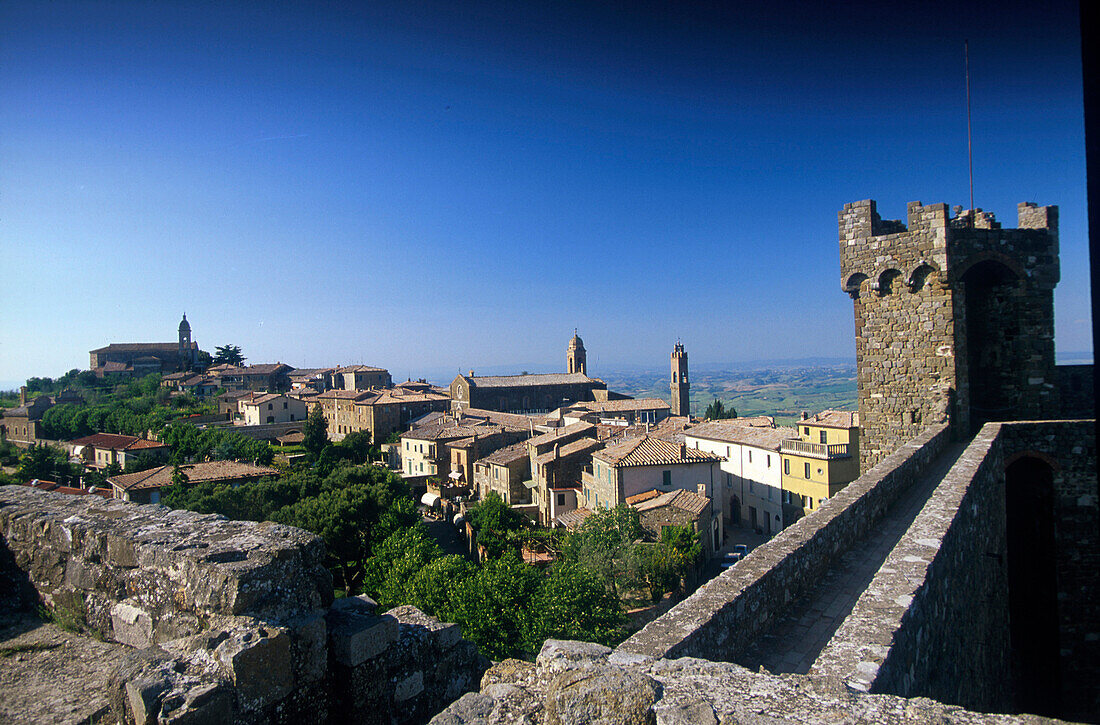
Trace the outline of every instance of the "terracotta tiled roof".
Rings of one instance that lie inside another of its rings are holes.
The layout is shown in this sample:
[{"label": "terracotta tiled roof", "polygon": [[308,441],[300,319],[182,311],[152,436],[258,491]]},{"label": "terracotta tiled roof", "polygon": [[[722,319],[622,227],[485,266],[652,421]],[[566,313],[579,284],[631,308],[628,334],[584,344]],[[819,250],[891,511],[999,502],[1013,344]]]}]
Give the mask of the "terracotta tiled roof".
[{"label": "terracotta tiled roof", "polygon": [[655,497],[631,505],[640,512],[668,506],[672,506],[695,515],[702,513],[709,507],[710,503],[708,498],[691,491],[679,489],[670,492],[662,493]]},{"label": "terracotta tiled roof", "polygon": [[249,366],[244,369],[246,374],[259,375],[266,375],[283,371],[290,372],[295,369],[288,365],[280,363],[273,364],[258,364]]},{"label": "terracotta tiled roof", "polygon": [[246,406],[257,405],[272,401],[283,397],[282,395],[274,393],[268,393],[259,396],[247,401],[241,401],[241,404]]},{"label": "terracotta tiled roof", "polygon": [[747,445],[766,450],[778,451],[782,441],[798,437],[797,430],[789,427],[767,428],[748,427],[736,425],[729,421],[721,420],[706,422],[691,428],[684,433],[686,438],[698,438],[713,441],[743,445]]},{"label": "terracotta tiled roof", "polygon": [[40,490],[51,491],[72,495],[97,495],[104,498],[112,498],[112,492],[108,489],[86,489],[62,486],[54,482],[35,479],[22,485]]},{"label": "terracotta tiled roof", "polygon": [[493,424],[471,425],[456,425],[444,423],[419,427],[405,433],[400,437],[419,440],[456,441],[467,438],[482,437],[501,432],[502,428]]},{"label": "terracotta tiled roof", "polygon": [[670,409],[670,404],[660,398],[646,398],[642,399],[635,399],[600,401],[591,401],[578,403],[571,407],[585,409],[596,412],[615,412]]},{"label": "terracotta tiled roof", "polygon": [[529,439],[528,443],[537,446],[554,442],[555,439],[572,434],[581,433],[587,434],[591,432],[593,435],[596,428],[594,424],[582,422],[577,423],[542,434]]},{"label": "terracotta tiled roof", "polygon": [[720,461],[721,457],[649,436],[624,440],[594,454],[593,457],[617,467],[685,464]]},{"label": "terracotta tiled roof", "polygon": [[499,449],[479,460],[477,463],[507,465],[516,461],[527,457],[528,453],[525,440]]},{"label": "terracotta tiled roof", "polygon": [[[106,346],[89,351],[94,354],[98,353],[121,352],[157,352],[174,355],[178,354],[179,347],[178,342],[172,342],[168,343],[112,343]],[[191,342],[191,349],[197,349],[197,342]]]},{"label": "terracotta tiled roof", "polygon": [[638,504],[656,497],[660,496],[662,492],[657,489],[651,489],[641,493],[626,497],[625,502],[629,505],[633,505]]},{"label": "terracotta tiled roof", "polygon": [[[273,468],[235,461],[215,461],[190,464],[186,464],[181,467],[189,482],[194,483],[228,481],[277,475],[278,471]],[[145,471],[109,477],[106,482],[125,491],[162,488],[171,485],[173,466],[167,465]]]},{"label": "terracotta tiled roof", "polygon": [[536,374],[501,376],[460,376],[469,382],[471,386],[479,388],[494,388],[548,385],[562,385],[592,383],[601,384],[601,381],[591,378],[581,373],[549,373],[547,374]]},{"label": "terracotta tiled roof", "polygon": [[167,448],[166,444],[136,437],[117,434],[97,433],[67,442],[75,446],[90,446],[94,448],[109,450],[135,450],[155,448]]},{"label": "terracotta tiled roof", "polygon": [[366,365],[349,365],[351,366],[337,367],[334,372],[389,372],[384,368],[374,367]]},{"label": "terracotta tiled roof", "polygon": [[858,412],[829,410],[825,410],[809,418],[797,421],[798,425],[811,425],[823,427],[849,429],[859,426],[859,417]]},{"label": "terracotta tiled roof", "polygon": [[[603,444],[593,439],[587,438],[581,438],[559,447],[557,457],[564,458],[575,455],[587,453],[600,449]],[[550,450],[536,457],[536,464],[540,465],[544,465],[554,460],[556,456],[554,450]]]},{"label": "terracotta tiled roof", "polygon": [[579,527],[593,512],[585,507],[581,507],[565,513],[557,517],[558,522],[568,529],[574,529]]},{"label": "terracotta tiled roof", "polygon": [[332,400],[336,399],[356,402],[369,399],[372,401],[379,395],[376,391],[363,391],[334,389],[319,394],[318,398],[324,400]]}]

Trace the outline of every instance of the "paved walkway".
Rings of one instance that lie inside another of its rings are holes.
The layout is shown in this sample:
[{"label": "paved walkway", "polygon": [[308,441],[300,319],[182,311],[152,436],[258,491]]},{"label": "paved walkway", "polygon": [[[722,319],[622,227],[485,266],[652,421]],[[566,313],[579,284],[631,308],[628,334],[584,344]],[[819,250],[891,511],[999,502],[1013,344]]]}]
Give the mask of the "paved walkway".
[{"label": "paved walkway", "polygon": [[923,478],[917,481],[894,503],[876,529],[861,543],[837,559],[815,588],[790,606],[786,612],[737,659],[737,663],[754,670],[761,667],[772,673],[806,673],[852,609],[886,558],[916,517],[938,484],[965,449],[965,443],[951,444],[929,468]]}]

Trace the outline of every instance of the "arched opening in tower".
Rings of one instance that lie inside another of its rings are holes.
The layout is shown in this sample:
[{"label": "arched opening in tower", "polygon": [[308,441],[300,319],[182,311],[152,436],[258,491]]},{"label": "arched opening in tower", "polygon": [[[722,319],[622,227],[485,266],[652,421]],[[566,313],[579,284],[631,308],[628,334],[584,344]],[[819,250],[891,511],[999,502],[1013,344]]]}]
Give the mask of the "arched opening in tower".
[{"label": "arched opening in tower", "polygon": [[976,432],[985,422],[1011,420],[1017,417],[1024,367],[1019,358],[1019,343],[1021,320],[1020,280],[1014,272],[1003,264],[994,260],[986,260],[971,267],[962,277],[965,300],[966,366],[971,428]]},{"label": "arched opening in tower", "polygon": [[1060,710],[1059,641],[1057,587],[1055,560],[1053,473],[1048,462],[1026,455],[1006,467],[1006,526],[1011,658],[1013,666],[1013,682],[1017,711],[1056,716]]}]

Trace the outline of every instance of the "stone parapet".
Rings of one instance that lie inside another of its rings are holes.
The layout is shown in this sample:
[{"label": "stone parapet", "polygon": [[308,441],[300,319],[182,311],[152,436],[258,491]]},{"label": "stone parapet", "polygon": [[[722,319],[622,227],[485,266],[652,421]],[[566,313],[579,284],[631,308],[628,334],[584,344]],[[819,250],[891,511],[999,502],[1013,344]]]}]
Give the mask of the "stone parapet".
[{"label": "stone parapet", "polygon": [[949,441],[948,427],[940,425],[926,431],[848,486],[821,507],[752,552],[746,559],[724,572],[620,645],[616,651],[654,657],[701,657],[731,661],[756,639],[782,611],[818,580],[833,559],[860,541],[904,490],[919,477],[928,463],[937,457]]},{"label": "stone parapet", "polygon": [[1010,679],[1003,676],[1010,666],[1006,588],[1003,464],[997,440],[1001,425],[987,424],[943,479],[810,670],[810,676],[838,681],[854,690],[912,697],[922,696],[983,711],[1009,711],[1012,707]]}]

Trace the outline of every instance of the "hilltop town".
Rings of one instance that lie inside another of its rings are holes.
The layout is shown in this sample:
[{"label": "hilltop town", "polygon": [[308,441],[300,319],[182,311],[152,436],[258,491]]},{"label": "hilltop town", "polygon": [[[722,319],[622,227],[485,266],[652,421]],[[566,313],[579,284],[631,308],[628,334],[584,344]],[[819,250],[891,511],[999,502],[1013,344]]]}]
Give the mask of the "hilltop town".
[{"label": "hilltop town", "polygon": [[[1020,203],[1018,229],[1005,229],[988,213],[911,203],[907,223],[880,219],[872,200],[847,204],[840,213],[841,285],[855,306],[859,411],[805,411],[788,427],[769,415],[738,416],[718,401],[692,416],[689,351],[678,341],[669,356],[668,398],[631,398],[588,374],[587,347],[575,332],[559,373],[456,376],[446,388],[421,380],[394,383],[385,368],[357,365],[298,370],[284,363],[248,365],[234,345],[202,352],[185,317],[174,343],[114,343],[90,352],[90,370],[30,381],[3,415],[3,455],[14,469],[0,489],[0,525],[11,554],[4,603],[17,613],[41,601],[55,624],[116,642],[99,656],[118,658],[110,684],[90,685],[75,699],[33,705],[130,721],[278,721],[288,713],[354,714],[369,721],[420,722],[442,710],[439,722],[561,722],[592,711],[608,722],[647,721],[659,709],[725,718],[750,706],[780,713],[797,701],[817,718],[839,718],[852,707],[904,723],[945,717],[979,723],[983,712],[1034,712],[1086,719],[1095,711],[1096,463],[1092,365],[1054,365],[1052,290],[1058,279],[1057,208]],[[40,651],[84,646],[20,617],[9,648],[32,668]],[[783,672],[846,688],[850,699],[806,696],[770,678]],[[771,687],[753,706],[743,696]],[[723,683],[704,693],[690,683]]]}]

